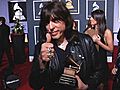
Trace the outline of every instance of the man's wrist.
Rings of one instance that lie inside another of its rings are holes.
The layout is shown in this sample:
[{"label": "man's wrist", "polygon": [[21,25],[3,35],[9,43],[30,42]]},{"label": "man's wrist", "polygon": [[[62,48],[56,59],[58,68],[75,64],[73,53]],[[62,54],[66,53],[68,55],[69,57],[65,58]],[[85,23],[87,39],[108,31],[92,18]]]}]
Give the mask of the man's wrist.
[{"label": "man's wrist", "polygon": [[87,90],[88,89],[88,85],[85,85],[85,89],[83,90]]},{"label": "man's wrist", "polygon": [[44,71],[46,67],[46,63],[48,62],[42,60],[41,55],[39,55],[38,59],[39,61],[40,71]]},{"label": "man's wrist", "polygon": [[75,89],[78,90],[87,90],[88,89],[88,85],[84,85],[83,87]]}]

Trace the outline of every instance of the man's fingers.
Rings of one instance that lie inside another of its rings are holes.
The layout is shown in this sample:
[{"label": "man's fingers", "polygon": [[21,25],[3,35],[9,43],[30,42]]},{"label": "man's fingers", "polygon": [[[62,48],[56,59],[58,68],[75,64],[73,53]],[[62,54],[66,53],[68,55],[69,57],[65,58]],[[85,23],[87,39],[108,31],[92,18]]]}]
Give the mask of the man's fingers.
[{"label": "man's fingers", "polygon": [[51,36],[48,32],[46,35],[46,42],[49,43],[51,42]]}]

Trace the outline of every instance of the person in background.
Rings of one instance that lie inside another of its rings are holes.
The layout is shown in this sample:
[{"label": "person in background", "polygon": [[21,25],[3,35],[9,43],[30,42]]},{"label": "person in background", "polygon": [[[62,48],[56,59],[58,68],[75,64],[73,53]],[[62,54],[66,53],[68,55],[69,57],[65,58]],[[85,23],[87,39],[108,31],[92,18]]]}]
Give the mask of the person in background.
[{"label": "person in background", "polygon": [[73,30],[77,30],[77,26],[78,26],[76,21],[73,20]]},{"label": "person in background", "polygon": [[107,62],[107,52],[108,52],[112,53],[113,51],[113,35],[111,31],[107,26],[106,23],[105,14],[103,10],[98,9],[96,10],[91,12],[91,17],[89,19],[87,27],[84,32],[86,34],[90,35],[92,38],[94,42],[94,43],[96,46],[98,53],[98,58],[97,60],[101,62],[102,62],[103,65],[102,66],[104,67],[104,71],[105,75],[101,85],[100,86],[100,90],[107,90],[108,85],[107,87],[109,72],[109,70]]},{"label": "person in background", "polygon": [[113,81],[112,90],[119,90],[120,88],[120,50],[117,55],[116,61],[113,69],[112,68],[112,73],[114,76]]},{"label": "person in background", "polygon": [[10,40],[9,39],[10,31],[10,27],[5,23],[6,21],[4,17],[0,17],[0,64],[2,64],[2,58],[4,54],[5,51],[8,61],[8,66],[9,68],[13,68],[14,64],[13,63],[11,52]]},{"label": "person in background", "polygon": [[118,43],[118,49],[117,56],[114,67],[112,70],[112,73],[114,76],[112,88],[112,90],[119,90],[120,88],[120,28],[117,35]]},{"label": "person in background", "polygon": [[120,53],[120,27],[117,35],[118,43],[118,50]]},{"label": "person in background", "polygon": [[[35,90],[39,90],[44,87],[44,90],[96,90],[97,86],[101,83],[101,79],[103,78],[103,70],[102,66],[103,66],[97,59],[97,51],[93,42],[90,36],[78,32],[78,30],[73,30],[74,24],[72,17],[69,11],[66,7],[64,3],[57,1],[52,1],[54,2],[50,2],[43,6],[40,18],[41,18],[39,27],[40,25],[41,37],[39,43],[35,46],[35,50],[32,68],[31,71],[29,78],[29,85]],[[66,67],[68,67],[68,70],[66,70]],[[74,72],[75,69],[75,74]]]}]

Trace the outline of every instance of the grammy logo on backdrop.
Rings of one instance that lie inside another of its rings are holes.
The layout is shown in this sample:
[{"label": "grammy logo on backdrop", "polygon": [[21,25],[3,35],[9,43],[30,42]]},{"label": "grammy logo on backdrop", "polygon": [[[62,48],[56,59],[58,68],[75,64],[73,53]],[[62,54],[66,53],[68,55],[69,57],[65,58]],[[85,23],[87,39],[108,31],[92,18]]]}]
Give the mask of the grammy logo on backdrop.
[{"label": "grammy logo on backdrop", "polygon": [[75,62],[71,57],[68,57],[69,61],[68,59],[69,63],[69,66],[64,68],[64,72],[61,76],[59,80],[60,85],[61,84],[68,85],[74,87],[75,87],[77,82],[75,76],[78,72],[79,74],[80,68],[80,67],[82,63],[80,65]]}]

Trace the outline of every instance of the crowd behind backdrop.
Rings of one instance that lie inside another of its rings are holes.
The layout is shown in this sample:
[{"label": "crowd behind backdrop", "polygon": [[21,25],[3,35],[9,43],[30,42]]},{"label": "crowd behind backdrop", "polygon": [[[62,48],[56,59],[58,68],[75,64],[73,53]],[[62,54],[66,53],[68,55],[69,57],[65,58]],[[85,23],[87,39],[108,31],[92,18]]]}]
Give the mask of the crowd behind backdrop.
[{"label": "crowd behind backdrop", "polygon": [[[41,9],[45,3],[49,1],[54,1],[52,0],[0,0],[0,16],[4,16],[5,17],[7,21],[6,22],[10,27],[14,26],[14,22],[16,18],[19,18],[20,20],[21,25],[25,26],[24,27],[25,38],[25,42],[28,42],[29,44],[29,54],[30,60],[32,60],[34,52],[34,47],[37,42],[39,42],[39,24]],[[116,37],[119,29],[120,27],[120,0],[60,0],[58,1],[62,1],[66,3],[66,7],[70,10],[70,12],[72,15],[74,19],[77,23],[79,32],[83,32],[85,29],[87,22],[88,18],[90,15],[91,11],[95,10],[96,9],[101,9],[105,11],[105,13],[107,20],[107,24],[109,28],[113,31],[114,41],[114,45],[116,46],[118,45],[118,41]],[[108,61],[111,62],[112,62],[112,56],[108,54]],[[11,30],[12,32],[12,27]]]}]

